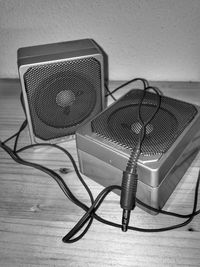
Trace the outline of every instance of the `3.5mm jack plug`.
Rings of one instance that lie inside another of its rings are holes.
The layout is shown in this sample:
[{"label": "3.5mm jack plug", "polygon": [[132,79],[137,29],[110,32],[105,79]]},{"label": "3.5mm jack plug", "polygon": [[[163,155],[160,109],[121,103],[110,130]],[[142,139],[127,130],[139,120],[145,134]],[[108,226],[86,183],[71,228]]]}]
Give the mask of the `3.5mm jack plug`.
[{"label": "3.5mm jack plug", "polygon": [[136,195],[137,189],[138,177],[137,173],[134,172],[132,173],[126,170],[126,171],[123,172],[122,183],[122,189],[121,194],[120,205],[123,210],[122,219],[122,231],[126,232],[128,229],[129,222],[130,218],[130,214],[133,209],[135,208],[136,204]]}]

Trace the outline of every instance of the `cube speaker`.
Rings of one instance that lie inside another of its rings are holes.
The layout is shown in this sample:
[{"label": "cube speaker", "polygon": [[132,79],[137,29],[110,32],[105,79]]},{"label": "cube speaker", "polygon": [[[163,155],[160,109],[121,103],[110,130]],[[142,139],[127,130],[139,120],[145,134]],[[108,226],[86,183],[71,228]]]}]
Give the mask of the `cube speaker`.
[{"label": "cube speaker", "polygon": [[90,120],[104,108],[105,104],[105,97],[104,86],[106,74],[105,68],[106,58],[106,54],[94,40],[90,39],[79,40],[20,48],[18,50],[18,67],[22,90],[25,109],[31,139],[32,143],[48,142],[53,143],[67,140],[68,137],[74,134],[78,127]]},{"label": "cube speaker", "polygon": [[[157,209],[161,209],[164,205],[196,155],[199,151],[200,137],[200,107],[192,104],[165,96],[161,96],[161,101],[160,108],[154,118],[146,127],[146,135],[141,148],[141,153],[138,162],[138,183],[137,198],[146,204]],[[122,172],[124,171],[132,149],[136,146],[142,126],[139,119],[139,104],[144,91],[135,89],[130,91],[116,102],[103,111],[88,123],[83,126],[76,131],[77,148],[81,172],[94,180],[104,186],[116,185],[121,185]],[[141,106],[141,115],[144,121],[153,113],[156,107],[156,93],[147,92]]]}]

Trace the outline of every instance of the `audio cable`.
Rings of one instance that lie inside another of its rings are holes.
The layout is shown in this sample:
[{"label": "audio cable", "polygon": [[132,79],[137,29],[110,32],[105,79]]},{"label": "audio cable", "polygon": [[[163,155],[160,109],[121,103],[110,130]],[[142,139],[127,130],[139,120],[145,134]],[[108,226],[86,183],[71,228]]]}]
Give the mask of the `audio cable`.
[{"label": "audio cable", "polygon": [[[183,227],[191,222],[195,216],[196,216],[200,213],[200,209],[197,210],[199,186],[200,180],[200,170],[196,182],[193,205],[192,212],[188,214],[180,214],[159,209],[156,209],[138,200],[136,196],[138,175],[137,172],[137,164],[143,142],[146,132],[146,127],[151,120],[156,116],[160,106],[160,99],[159,90],[149,86],[145,83],[143,96],[139,104],[138,112],[138,116],[141,126],[141,128],[137,146],[131,152],[126,169],[123,173],[123,177],[122,186],[112,185],[105,188],[101,191],[95,199],[94,198],[91,191],[82,177],[79,171],[75,161],[70,153],[65,149],[55,144],[49,144],[45,143],[29,145],[19,149],[17,147],[20,134],[23,131],[27,124],[26,120],[23,122],[18,132],[13,135],[4,141],[0,141],[0,147],[9,154],[12,159],[16,162],[23,165],[35,168],[45,173],[55,180],[65,195],[70,201],[85,211],[85,213],[76,224],[63,238],[63,242],[68,243],[72,243],[81,239],[87,232],[92,224],[93,218],[102,223],[113,227],[120,228],[125,231],[128,230],[144,232],[160,232],[167,231]],[[24,160],[19,154],[24,151],[25,151],[39,146],[49,146],[59,150],[67,156],[70,160],[76,173],[77,177],[85,189],[89,196],[91,204],[90,208],[75,196],[60,175],[53,170],[39,164]],[[135,207],[136,203],[152,211],[169,216],[177,217],[185,220],[184,222],[170,226],[159,228],[149,229],[138,227],[129,226],[129,219],[131,210]],[[121,191],[121,195],[120,204],[123,209],[122,225],[114,222],[105,219],[98,215],[97,212],[99,208],[109,193],[114,190],[118,190]],[[156,93],[157,99],[154,113],[150,117],[147,121],[143,121],[141,112],[142,108],[142,104],[147,90],[152,90]],[[11,140],[14,139],[14,147],[13,149],[6,144]],[[122,88],[122,85],[113,91],[112,93]],[[134,190],[129,190],[130,188],[134,188]],[[82,229],[82,233],[78,234]],[[132,196],[132,191],[134,192]],[[134,79],[130,81],[136,80]]]},{"label": "audio cable", "polygon": [[115,101],[116,99],[117,98],[113,98],[113,94],[117,92],[119,90],[123,88],[132,83],[140,81],[142,82],[143,86],[144,89],[148,87],[149,87],[149,83],[146,79],[142,78],[136,78],[132,79],[126,82],[121,84],[121,85],[117,87],[112,91],[111,92],[105,83],[106,90],[109,92],[106,94],[106,97],[111,96]]},{"label": "audio cable", "polygon": [[[146,135],[146,129],[147,125],[151,122],[159,110],[161,102],[161,96],[159,92],[156,88],[148,86],[144,88],[143,92],[144,92],[142,97],[139,103],[138,112],[138,120],[139,124],[141,127],[139,134],[138,142],[135,148],[132,149],[130,155],[129,159],[127,163],[126,169],[123,173],[122,179],[120,205],[123,210],[122,219],[122,231],[127,232],[130,216],[131,211],[135,208],[136,204],[136,198],[138,179],[137,166],[137,162],[141,152],[141,148]],[[148,90],[152,90],[156,93],[157,97],[156,106],[154,111],[149,118],[144,122],[142,118],[141,112],[142,106],[143,101]]]},{"label": "audio cable", "polygon": [[[48,143],[30,145],[18,150],[15,152],[4,143],[6,142],[0,142],[0,147],[4,149],[11,157],[15,161],[20,164],[32,167],[37,169],[47,174],[55,180],[68,199],[85,211],[85,213],[79,221],[63,238],[63,242],[67,243],[71,243],[75,242],[79,240],[86,234],[92,224],[93,218],[104,224],[114,227],[118,228],[122,228],[122,225],[110,221],[103,218],[96,214],[98,209],[106,197],[111,191],[116,190],[122,190],[121,186],[114,185],[107,187],[102,190],[94,201],[92,193],[78,171],[78,168],[73,158],[69,152],[61,147],[57,145],[47,144]],[[78,178],[83,185],[87,191],[91,201],[91,206],[90,208],[82,202],[76,198],[64,181],[61,176],[52,170],[39,164],[34,163],[26,161],[17,155],[21,152],[38,146],[49,146],[58,149],[66,154],[69,158],[72,163]],[[192,221],[192,219],[200,213],[200,209],[197,210],[198,195],[200,178],[200,172],[199,172],[197,180],[195,189],[193,209],[190,214],[180,214],[163,210],[159,210],[147,205],[136,198],[136,203],[137,203],[146,208],[153,211],[170,216],[186,219],[183,223],[178,224],[162,228],[154,229],[147,229],[138,227],[128,226],[129,231],[130,230],[142,232],[160,232],[167,231],[182,227],[186,225]],[[76,234],[87,224],[85,228],[78,237]]]}]

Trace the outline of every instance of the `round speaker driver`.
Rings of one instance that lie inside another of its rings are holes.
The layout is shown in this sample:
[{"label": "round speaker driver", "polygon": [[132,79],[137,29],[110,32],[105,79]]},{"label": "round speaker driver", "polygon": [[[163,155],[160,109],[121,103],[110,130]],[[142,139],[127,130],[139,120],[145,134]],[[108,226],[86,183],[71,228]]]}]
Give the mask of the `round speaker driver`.
[{"label": "round speaker driver", "polygon": [[91,82],[85,77],[81,75],[74,72],[59,72],[45,80],[39,85],[35,94],[35,108],[38,118],[44,123],[49,126],[57,128],[64,128],[73,126],[81,123],[84,119],[88,117],[93,110],[95,106],[96,100],[96,92]]},{"label": "round speaker driver", "polygon": [[[138,105],[129,105],[120,108],[111,113],[108,119],[108,131],[107,136],[110,136],[110,139],[125,147],[132,148],[136,145],[139,139],[139,135],[142,128],[141,122],[138,119]],[[142,147],[142,154],[152,154],[163,153],[170,143],[171,139],[176,131],[178,124],[175,116],[167,110],[160,108],[159,112],[156,115],[153,119],[146,127],[146,135]],[[147,121],[149,117],[155,110],[155,106],[150,104],[142,105],[141,114],[143,121]]]}]

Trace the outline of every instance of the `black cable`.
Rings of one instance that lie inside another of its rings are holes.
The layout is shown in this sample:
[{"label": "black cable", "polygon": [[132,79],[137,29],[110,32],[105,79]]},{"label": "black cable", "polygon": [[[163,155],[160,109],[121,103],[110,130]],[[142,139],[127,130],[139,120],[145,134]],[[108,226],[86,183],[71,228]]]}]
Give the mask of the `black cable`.
[{"label": "black cable", "polygon": [[79,171],[75,161],[72,156],[68,151],[61,147],[55,144],[41,143],[39,144],[35,144],[29,145],[17,150],[16,153],[19,153],[31,148],[38,147],[42,146],[53,147],[60,150],[61,151],[65,154],[67,155],[71,162],[76,173],[76,174],[81,182],[84,186],[87,191],[91,201],[92,203],[94,200],[92,194],[89,188],[82,177]]},{"label": "black cable", "polygon": [[[41,171],[47,174],[53,178],[57,183],[69,200],[73,202],[73,203],[81,208],[86,211],[88,210],[88,207],[83,203],[76,198],[68,187],[64,181],[61,176],[52,170],[44,166],[42,166],[36,163],[30,162],[27,161],[21,158],[17,153],[12,150],[6,145],[4,143],[0,143],[0,145],[11,157],[14,160],[18,163],[27,166],[32,167]],[[86,189],[90,197],[92,204],[94,200],[91,192],[82,178],[83,177],[79,177],[79,178]],[[93,219],[93,217],[91,217],[89,222],[86,228],[85,233],[88,230],[92,223]],[[70,154],[70,159],[72,159],[72,162],[75,167],[76,171],[77,169],[77,168],[76,164],[71,155]],[[32,147],[37,145],[29,145],[21,150],[25,150]],[[47,145],[52,146],[49,144],[41,144],[43,145]],[[59,148],[62,150],[61,146]]]},{"label": "black cable", "polygon": [[106,88],[108,94],[106,94],[106,97],[111,96],[114,101],[118,100],[113,96],[113,94],[109,89],[107,85],[108,84],[105,84],[105,88]]},{"label": "black cable", "polygon": [[[151,229],[140,228],[138,227],[128,226],[128,229],[133,231],[146,232],[152,232],[150,233],[157,232],[162,232],[171,230],[183,227],[190,223],[195,216],[200,213],[200,208],[197,212],[196,210],[198,199],[200,176],[200,171],[199,173],[195,188],[195,192],[194,199],[193,210],[191,214],[185,215],[178,214],[165,211],[156,209],[149,206],[140,201],[137,201],[139,204],[147,208],[148,207],[150,207],[152,211],[160,212],[166,215],[171,216],[175,216],[177,217],[184,216],[184,218],[188,218],[187,220],[182,223],[174,225],[167,227]],[[98,216],[98,221],[107,225],[109,225],[113,227],[120,228],[122,227],[122,225],[104,219]]]},{"label": "black cable", "polygon": [[[3,143],[0,143],[0,146],[18,163],[33,167],[42,171],[46,173],[52,177],[58,184],[67,197],[71,201],[87,212],[88,210],[91,217],[94,218],[100,222],[113,227],[121,228],[121,224],[119,224],[106,220],[99,216],[95,213],[102,203],[103,201],[110,191],[116,189],[121,190],[121,186],[113,186],[106,188],[100,193],[95,202],[89,211],[89,208],[75,197],[74,196],[63,180],[58,174],[47,168],[38,164],[34,163],[27,162],[16,156],[16,154],[10,149],[6,149],[9,147]],[[160,232],[170,230],[177,228],[182,227],[189,223],[193,218],[195,216],[200,213],[200,210],[196,211],[193,207],[193,212],[187,215],[183,215],[153,208],[149,206],[138,200],[137,201],[139,204],[156,212],[165,214],[166,215],[174,216],[182,218],[189,218],[185,222],[177,225],[163,228],[153,229],[145,229],[136,227],[128,226],[128,229],[131,230],[143,232]],[[81,217],[81,228],[78,224],[63,238],[63,242],[70,243],[78,241],[87,231],[91,225],[92,221],[90,221],[90,225],[87,226],[82,234],[79,235],[79,237],[73,239],[71,238],[84,226],[83,221],[88,222],[89,216],[85,214],[84,220]],[[194,207],[196,207],[198,194],[200,174],[199,174],[196,186],[195,193]],[[40,144],[35,144],[19,149],[18,153],[30,148],[33,146],[39,146]],[[69,157],[72,159],[73,165],[77,167],[75,170],[79,170],[78,169],[74,160],[72,156]],[[58,148],[64,151],[64,149],[54,144],[54,147]],[[51,144],[42,144],[47,146],[47,145],[51,146]],[[94,208],[93,213],[91,209]],[[85,181],[82,178],[81,181]],[[97,200],[99,201],[97,204]]]},{"label": "black cable", "polygon": [[141,81],[143,83],[143,87],[144,89],[150,86],[149,85],[149,84],[147,80],[143,78],[136,78],[132,79],[124,83],[117,87],[112,91],[108,90],[109,92],[106,96],[106,97],[111,95],[112,97],[113,95],[116,91],[117,91],[121,89],[129,84],[139,81]]},{"label": "black cable", "polygon": [[[24,120],[24,121],[20,127],[20,129],[14,134],[8,138],[4,141],[1,143],[5,143],[4,144],[8,142],[14,138],[17,137],[17,142],[18,140],[19,137],[18,137],[23,130],[24,130],[27,125],[27,120]],[[16,142],[15,142],[16,144],[18,143]]]},{"label": "black cable", "polygon": [[[16,151],[17,147],[18,140],[21,132],[26,128],[27,124],[27,119],[25,119],[18,131],[10,137],[3,142],[4,144],[16,137],[14,145],[14,151]],[[26,114],[25,109],[25,107],[22,92],[20,95],[20,100],[22,108],[23,108],[24,114]]]},{"label": "black cable", "polygon": [[[174,225],[168,227],[152,229],[139,228],[137,227],[128,226],[129,231],[130,230],[142,232],[160,232],[167,231],[186,226],[187,224],[191,222],[194,217],[195,216],[200,213],[200,210],[196,211],[197,204],[198,200],[198,194],[200,178],[200,171],[199,173],[196,184],[195,191],[193,209],[192,213],[188,215],[188,219],[182,223]],[[105,188],[98,196],[95,201],[96,202],[99,201],[98,207],[96,206],[95,212],[97,209],[102,203],[105,198],[111,190],[117,189],[121,190],[121,187],[110,186],[110,187]],[[89,211],[84,215],[73,229],[74,233],[78,230],[79,227],[83,222],[85,220],[89,217],[89,212],[90,214],[95,205],[95,203],[91,206],[91,207]],[[98,216],[96,218],[102,223],[112,226],[112,227],[121,228],[121,224],[118,224],[104,219]],[[63,239],[63,241],[69,243],[69,239],[72,235],[72,233],[68,233]],[[165,211],[165,215],[170,215],[167,211]],[[140,200],[140,204],[142,204],[143,206],[143,204]],[[145,207],[147,206],[146,204]]]},{"label": "black cable", "polygon": [[95,217],[95,219],[99,220],[100,217],[93,213],[100,207],[100,206],[107,195],[112,191],[118,189],[120,190],[121,188],[120,186],[114,185],[113,186],[109,186],[103,189],[96,198],[92,205],[91,206],[88,210],[78,222],[68,234],[63,237],[63,242],[68,243],[77,242],[75,241],[79,240],[81,235],[77,238],[71,239],[85,224],[90,217]]},{"label": "black cable", "polygon": [[[103,218],[96,214],[96,212],[101,205],[105,198],[111,191],[116,190],[121,190],[121,186],[115,185],[107,187],[101,191],[95,200],[94,199],[91,191],[80,174],[76,163],[71,155],[68,151],[61,147],[57,145],[44,143],[45,144],[39,144],[29,145],[24,147],[17,150],[17,145],[20,134],[27,125],[26,119],[21,126],[18,132],[7,139],[3,142],[0,142],[0,147],[4,149],[17,163],[32,167],[44,172],[50,176],[55,180],[69,200],[84,210],[86,212],[83,216],[71,230],[63,239],[63,242],[70,243],[75,242],[81,239],[87,232],[92,224],[94,218],[100,222],[113,227],[121,228],[122,225],[107,220]],[[19,156],[18,154],[28,149],[36,147],[37,146],[50,146],[60,150],[66,154],[69,158],[73,166],[78,178],[85,188],[90,198],[91,206],[89,207],[76,198],[71,191],[62,178],[62,177],[52,170],[39,164],[34,163],[26,161]],[[129,226],[128,227],[129,230],[144,232],[159,232],[166,231],[182,227],[186,225],[191,222],[194,217],[200,213],[200,209],[197,211],[198,194],[200,178],[200,171],[198,177],[196,184],[195,191],[193,208],[192,213],[188,214],[179,214],[163,210],[159,210],[152,207],[144,203],[137,199],[136,198],[136,202],[142,206],[151,210],[155,212],[171,216],[182,218],[187,218],[187,220],[180,224],[174,225],[167,227],[155,229],[147,229]],[[5,144],[13,138],[15,138],[14,149],[12,149]],[[149,90],[154,88],[148,86],[143,78],[144,89]],[[114,91],[118,90],[124,86],[136,80],[134,79],[117,88]],[[86,226],[82,233],[75,237],[74,236],[86,225]],[[141,119],[140,109],[139,111],[139,116]],[[143,79],[137,78],[138,81]],[[142,107],[142,100],[140,104]],[[145,121],[144,125],[147,123]],[[143,140],[143,137],[140,139]],[[159,105],[158,103],[157,109]]]},{"label": "black cable", "polygon": [[[127,163],[126,168],[123,172],[122,179],[122,188],[120,200],[120,205],[123,210],[122,217],[122,231],[126,232],[128,229],[128,227],[131,211],[135,208],[136,204],[136,197],[138,180],[137,167],[138,158],[139,158],[141,152],[141,148],[146,135],[146,128],[149,123],[153,120],[155,116],[158,112],[160,108],[161,101],[161,97],[157,88],[151,87],[153,86],[149,86],[145,88],[144,88],[142,97],[141,98],[138,105],[139,106],[138,111],[138,120],[140,124],[141,127],[137,144],[136,145],[131,151],[128,162]],[[141,114],[142,104],[148,90],[152,90],[156,93],[157,99],[156,103],[156,107],[154,111],[149,117],[146,121],[143,120]]]},{"label": "black cable", "polygon": [[[53,178],[57,183],[69,200],[87,212],[90,216],[86,215],[87,217],[87,221],[84,217],[81,224],[72,229],[69,233],[64,239],[63,241],[69,243],[75,242],[82,238],[83,236],[88,230],[92,223],[93,219],[94,216],[98,221],[99,216],[92,214],[95,211],[91,212],[91,211],[96,204],[97,206],[97,210],[100,205],[100,204],[108,193],[112,190],[116,189],[120,189],[120,187],[118,186],[111,186],[107,188],[106,188],[102,191],[94,202],[94,200],[91,192],[87,185],[84,181],[78,170],[78,168],[73,158],[70,153],[61,147],[57,146],[58,145],[46,144],[47,143],[41,144],[37,144],[31,145],[24,147],[21,149],[19,149],[18,153],[33,147],[38,146],[52,146],[59,149],[65,153],[67,155],[68,155],[74,167],[76,173],[79,179],[86,189],[90,197],[92,204],[93,205],[89,208],[75,197],[62,178],[59,174],[48,168],[40,165],[36,163],[26,161],[17,155],[17,153],[15,152],[2,142],[0,142],[0,147],[1,147],[10,155],[13,160],[20,164],[27,166],[32,167],[41,171],[47,174]],[[78,231],[80,231],[82,227],[86,224],[88,220],[90,220],[84,231],[77,238],[73,239],[70,238],[75,235]]]},{"label": "black cable", "polygon": [[81,202],[73,195],[65,183],[61,176],[52,170],[46,167],[39,164],[27,161],[23,159],[9,147],[3,143],[0,143],[0,145],[10,156],[10,157],[18,163],[27,166],[32,167],[41,171],[44,172],[50,176],[56,181],[63,191],[68,198],[74,203],[75,203],[81,207],[83,207]]}]

